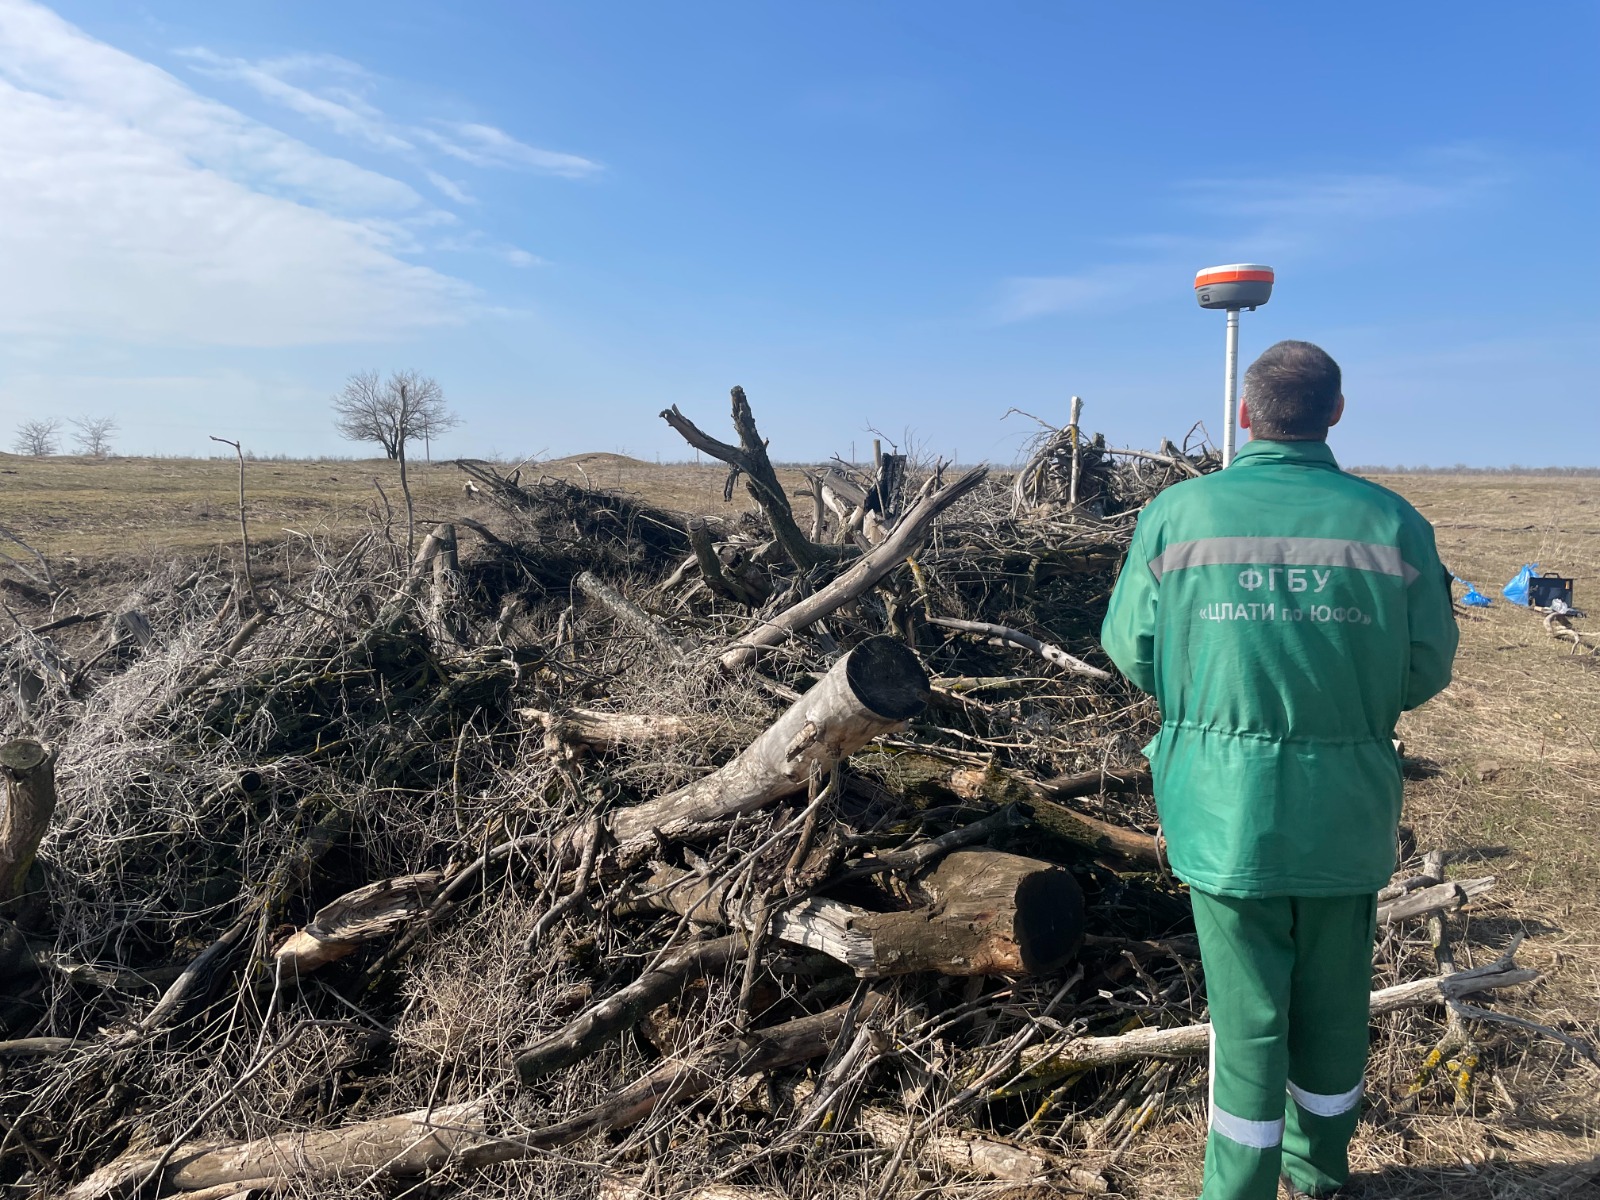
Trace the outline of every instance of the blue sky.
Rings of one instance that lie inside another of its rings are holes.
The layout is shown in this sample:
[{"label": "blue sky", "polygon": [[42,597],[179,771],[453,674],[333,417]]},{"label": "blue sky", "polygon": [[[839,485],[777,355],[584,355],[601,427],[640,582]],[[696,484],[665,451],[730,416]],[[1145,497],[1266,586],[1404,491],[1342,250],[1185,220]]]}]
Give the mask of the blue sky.
[{"label": "blue sky", "polygon": [[1344,365],[1349,412],[1333,443],[1346,463],[1600,464],[1600,237],[1600,8],[1593,3],[1390,5],[765,2],[713,3],[123,2],[0,0],[0,433],[28,416],[114,414],[125,452],[210,453],[215,432],[263,453],[349,453],[327,420],[327,399],[352,370],[412,366],[437,376],[465,422],[442,453],[685,455],[656,412],[671,403],[725,435],[727,387],[745,385],[777,457],[820,458],[883,433],[964,460],[1009,460],[1034,425],[1008,408],[1063,422],[1070,394],[1086,398],[1085,421],[1122,445],[1149,445],[1220,417],[1222,318],[1193,305],[1192,272],[1213,262],[1266,261],[1279,271],[1273,303],[1243,320],[1244,360],[1282,336],[1318,340]]}]

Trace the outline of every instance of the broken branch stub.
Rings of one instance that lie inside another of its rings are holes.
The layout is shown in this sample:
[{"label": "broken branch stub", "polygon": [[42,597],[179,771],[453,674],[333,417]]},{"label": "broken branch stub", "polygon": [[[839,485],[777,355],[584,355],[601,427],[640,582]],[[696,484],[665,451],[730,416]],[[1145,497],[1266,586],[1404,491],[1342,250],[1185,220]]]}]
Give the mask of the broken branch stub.
[{"label": "broken branch stub", "polygon": [[973,490],[988,476],[986,467],[977,467],[921,499],[884,540],[820,590],[752,629],[721,654],[720,661],[726,669],[732,670],[753,664],[760,650],[774,647],[869,590],[920,548],[937,518],[958,500]]},{"label": "broken branch stub", "polygon": [[[660,413],[661,417],[693,447],[727,464],[747,477],[749,490],[767,517],[776,539],[796,566],[803,571],[838,555],[834,548],[814,545],[797,524],[787,496],[770,461],[764,440],[756,427],[752,411],[742,388],[735,386],[730,393],[733,423],[740,439],[739,447],[724,443],[701,430],[674,405]],[[730,498],[734,476],[730,476],[725,498]]]},{"label": "broken branch stub", "polygon": [[5,782],[6,798],[5,811],[0,820],[0,902],[12,901],[22,893],[39,845],[48,827],[56,802],[54,766],[55,754],[51,746],[23,737],[0,746],[0,776]]},{"label": "broken branch stub", "polygon": [[285,973],[306,974],[352,953],[365,943],[393,932],[423,911],[441,883],[441,873],[432,871],[378,881],[346,894],[323,906],[307,926],[293,934],[275,953],[276,962]]},{"label": "broken branch stub", "polygon": [[624,850],[652,845],[654,832],[668,838],[685,837],[716,819],[756,810],[805,788],[814,774],[826,774],[838,763],[880,735],[895,731],[924,710],[931,692],[928,677],[915,653],[893,638],[878,636],[864,641],[838,660],[823,677],[733,761],[707,776],[656,800],[612,813],[607,826]]}]

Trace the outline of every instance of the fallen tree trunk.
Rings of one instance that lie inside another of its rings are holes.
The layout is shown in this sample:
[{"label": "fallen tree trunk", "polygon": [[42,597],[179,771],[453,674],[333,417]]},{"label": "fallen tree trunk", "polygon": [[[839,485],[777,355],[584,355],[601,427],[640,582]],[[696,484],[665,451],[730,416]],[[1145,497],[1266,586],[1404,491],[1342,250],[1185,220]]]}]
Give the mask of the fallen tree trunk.
[{"label": "fallen tree trunk", "polygon": [[433,871],[383,880],[349,892],[324,906],[304,928],[296,932],[274,953],[277,966],[286,974],[304,975],[353,953],[363,944],[393,932],[425,909],[443,879],[439,872]]},{"label": "fallen tree trunk", "polygon": [[[775,938],[822,952],[849,966],[858,977],[875,978],[926,971],[955,976],[1044,974],[1057,969],[1075,956],[1083,938],[1084,900],[1073,875],[1056,865],[997,851],[969,850],[952,853],[918,883],[931,901],[926,907],[906,912],[878,913],[826,898],[812,897],[767,916],[766,929]],[[756,918],[743,915],[729,896],[730,879],[704,880],[674,868],[664,868],[649,879],[650,903],[700,922],[753,928]]]},{"label": "fallen tree trunk", "polygon": [[939,515],[983,481],[988,469],[978,466],[924,498],[906,515],[884,541],[845,570],[827,586],[751,630],[720,655],[722,666],[731,670],[752,664],[761,649],[774,647],[874,586],[920,546]]},{"label": "fallen tree trunk", "polygon": [[23,892],[40,843],[48,827],[56,805],[55,766],[56,754],[52,747],[32,739],[20,738],[0,746],[0,778],[5,782],[6,804],[0,823],[0,903],[15,901]]},{"label": "fallen tree trunk", "polygon": [[461,1104],[420,1110],[332,1130],[285,1133],[236,1146],[210,1150],[181,1161],[175,1158],[165,1177],[169,1185],[185,1192],[265,1177],[294,1177],[304,1180],[329,1180],[359,1174],[383,1173],[400,1176],[427,1175],[449,1162],[455,1154],[484,1140],[484,1099]]},{"label": "fallen tree trunk", "polygon": [[[1116,1065],[1144,1058],[1197,1056],[1208,1052],[1211,1027],[1206,1023],[1172,1028],[1146,1028],[1119,1035],[1075,1038],[1061,1044],[1027,1047],[1021,1052],[1020,1067],[1030,1075],[1029,1084],[1036,1086],[1066,1074]],[[1539,977],[1538,971],[1516,967],[1507,959],[1479,968],[1395,985],[1370,994],[1370,1014],[1375,1017],[1402,1010],[1435,1006],[1472,994],[1509,987],[1533,981]]]},{"label": "fallen tree trunk", "polygon": [[822,775],[877,736],[897,729],[924,709],[930,692],[927,676],[915,655],[900,642],[882,636],[869,639],[848,652],[740,755],[718,771],[658,799],[611,813],[607,827],[625,851],[653,844],[653,836],[682,837],[716,819],[755,810],[804,789],[814,775]]}]

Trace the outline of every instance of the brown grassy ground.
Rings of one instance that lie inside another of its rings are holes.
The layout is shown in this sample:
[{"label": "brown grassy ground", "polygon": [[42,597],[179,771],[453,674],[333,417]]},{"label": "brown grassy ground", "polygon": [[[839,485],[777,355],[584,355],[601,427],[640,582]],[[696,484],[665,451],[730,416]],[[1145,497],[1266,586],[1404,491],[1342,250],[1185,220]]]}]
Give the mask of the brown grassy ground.
[{"label": "brown grassy ground", "polygon": [[[1487,960],[1520,931],[1531,935],[1519,959],[1546,972],[1546,980],[1509,1008],[1600,1038],[1600,658],[1549,639],[1537,617],[1499,601],[1464,618],[1456,680],[1445,694],[1402,723],[1409,754],[1437,763],[1439,774],[1409,787],[1406,815],[1423,847],[1447,847],[1456,873],[1499,875],[1501,885],[1467,924],[1460,965]],[[1356,1197],[1501,1199],[1600,1196],[1600,1123],[1596,1107],[1597,1074],[1547,1042],[1514,1054],[1527,1035],[1501,1027],[1481,1031],[1487,1067],[1468,1105],[1458,1110],[1445,1086],[1430,1085],[1404,1110],[1378,1105],[1358,1139]],[[0,454],[0,522],[54,558],[145,560],[235,544],[237,468],[230,460],[16,458]],[[1411,499],[1437,526],[1441,553],[1455,571],[1492,595],[1526,561],[1578,578],[1578,601],[1600,614],[1600,479],[1479,476],[1400,476],[1381,479]],[[252,462],[247,469],[252,536],[271,542],[289,530],[337,533],[367,528],[380,502],[371,480],[378,477],[399,509],[392,464],[381,461]],[[638,493],[669,508],[724,512],[721,467],[656,465],[595,453],[524,470]],[[1193,1196],[1198,1190],[1202,1092],[1174,1095],[1165,1115],[1121,1160],[1138,1198]],[[1373,1072],[1381,1092],[1402,1096],[1415,1078],[1435,1026],[1398,1019],[1382,1032]],[[462,506],[461,475],[453,466],[418,464],[413,478],[420,520],[437,520]],[[1430,960],[1425,938],[1384,947],[1422,972]],[[732,509],[754,507],[740,488]]]},{"label": "brown grassy ground", "polygon": [[[184,553],[234,545],[237,539],[238,466],[234,459],[28,457],[0,454],[0,521],[46,555],[80,559]],[[247,515],[253,540],[269,546],[287,531],[344,533],[367,528],[384,503],[373,481],[381,485],[397,513],[403,511],[395,463],[381,460],[251,461],[246,466]],[[614,454],[597,452],[524,467],[524,482],[543,473],[581,484],[644,493],[653,503],[685,511],[756,510],[741,486],[731,507],[722,502],[723,467],[651,464]],[[452,463],[417,462],[409,468],[419,522],[438,519],[461,507],[464,476]],[[799,471],[784,471],[785,483],[800,484]]]}]

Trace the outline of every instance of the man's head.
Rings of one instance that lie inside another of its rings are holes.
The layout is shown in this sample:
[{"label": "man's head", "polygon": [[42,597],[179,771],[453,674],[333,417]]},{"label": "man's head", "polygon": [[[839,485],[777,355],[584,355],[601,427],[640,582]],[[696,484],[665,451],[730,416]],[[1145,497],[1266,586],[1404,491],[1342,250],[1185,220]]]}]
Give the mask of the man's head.
[{"label": "man's head", "polygon": [[1247,369],[1239,422],[1256,438],[1277,441],[1325,440],[1330,427],[1339,421],[1344,405],[1340,367],[1322,348],[1304,341],[1285,340],[1270,347]]}]

